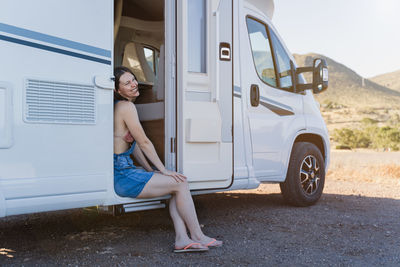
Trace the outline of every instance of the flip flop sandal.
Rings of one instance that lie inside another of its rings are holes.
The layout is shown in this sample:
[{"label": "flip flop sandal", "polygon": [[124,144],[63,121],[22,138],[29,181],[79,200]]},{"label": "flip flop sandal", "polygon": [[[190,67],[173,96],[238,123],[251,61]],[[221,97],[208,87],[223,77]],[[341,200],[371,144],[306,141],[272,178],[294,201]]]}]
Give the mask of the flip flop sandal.
[{"label": "flip flop sandal", "polygon": [[211,241],[208,243],[204,245],[210,248],[222,247],[223,244],[213,244],[217,241],[214,237],[212,240],[213,241]]},{"label": "flip flop sandal", "polygon": [[191,243],[189,244],[183,248],[178,249],[176,248],[174,249],[174,253],[178,253],[195,252],[204,252],[210,250],[207,248],[193,248],[194,245],[202,245],[199,243]]}]

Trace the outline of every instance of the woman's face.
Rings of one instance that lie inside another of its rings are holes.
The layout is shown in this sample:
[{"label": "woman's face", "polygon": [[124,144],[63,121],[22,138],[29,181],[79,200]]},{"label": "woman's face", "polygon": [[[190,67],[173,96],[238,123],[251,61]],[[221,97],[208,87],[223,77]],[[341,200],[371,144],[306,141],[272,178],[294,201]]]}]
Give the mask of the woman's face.
[{"label": "woman's face", "polygon": [[132,100],[139,96],[138,83],[134,76],[130,73],[126,72],[120,77],[119,82],[119,88],[117,91],[120,95],[128,99]]}]

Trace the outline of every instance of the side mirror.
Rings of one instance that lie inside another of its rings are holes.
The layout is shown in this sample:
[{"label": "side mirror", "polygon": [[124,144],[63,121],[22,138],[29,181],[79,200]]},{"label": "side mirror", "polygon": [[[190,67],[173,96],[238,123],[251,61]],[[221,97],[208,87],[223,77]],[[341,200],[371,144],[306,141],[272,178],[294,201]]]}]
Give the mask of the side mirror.
[{"label": "side mirror", "polygon": [[314,60],[313,69],[313,78],[312,85],[313,93],[317,94],[320,93],[328,88],[328,71],[327,64],[325,59],[318,58]]},{"label": "side mirror", "polygon": [[[313,61],[313,67],[300,67],[295,70],[293,62],[291,62],[292,75],[294,83],[294,92],[300,92],[308,89],[312,89],[313,93],[317,94],[322,92],[328,88],[328,69],[327,64],[325,59],[318,58]],[[298,75],[305,72],[312,72],[312,83],[304,84],[298,84]]]}]

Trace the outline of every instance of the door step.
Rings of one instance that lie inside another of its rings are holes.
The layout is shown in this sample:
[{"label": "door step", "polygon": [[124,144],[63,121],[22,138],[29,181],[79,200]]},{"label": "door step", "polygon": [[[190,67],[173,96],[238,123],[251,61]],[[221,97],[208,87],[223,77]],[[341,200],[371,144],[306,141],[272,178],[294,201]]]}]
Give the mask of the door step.
[{"label": "door step", "polygon": [[161,201],[148,201],[144,202],[132,203],[118,205],[108,206],[98,206],[98,212],[101,213],[111,214],[115,216],[119,216],[125,213],[129,213],[130,212],[147,210],[165,208],[166,206],[165,202]]}]

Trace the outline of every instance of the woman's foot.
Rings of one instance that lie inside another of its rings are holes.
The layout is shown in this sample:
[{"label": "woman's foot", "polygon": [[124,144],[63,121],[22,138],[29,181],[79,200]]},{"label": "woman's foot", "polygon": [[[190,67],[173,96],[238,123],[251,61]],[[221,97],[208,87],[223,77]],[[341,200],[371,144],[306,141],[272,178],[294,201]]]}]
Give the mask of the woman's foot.
[{"label": "woman's foot", "polygon": [[206,244],[204,245],[210,248],[217,247],[221,247],[223,244],[223,242],[219,240],[217,240],[214,238],[212,238],[212,240]]},{"label": "woman's foot", "polygon": [[223,242],[214,238],[210,238],[210,237],[204,235],[203,237],[198,239],[192,238],[196,242],[197,242],[209,248],[220,247],[223,245]]}]

